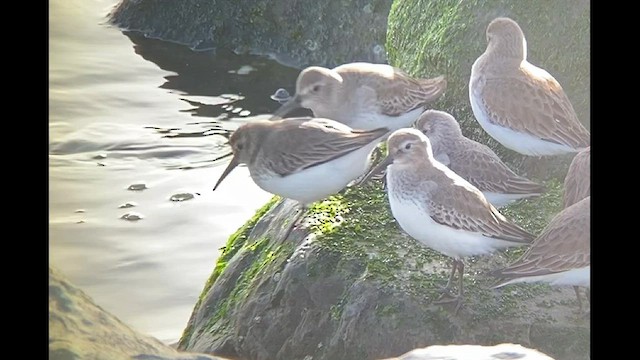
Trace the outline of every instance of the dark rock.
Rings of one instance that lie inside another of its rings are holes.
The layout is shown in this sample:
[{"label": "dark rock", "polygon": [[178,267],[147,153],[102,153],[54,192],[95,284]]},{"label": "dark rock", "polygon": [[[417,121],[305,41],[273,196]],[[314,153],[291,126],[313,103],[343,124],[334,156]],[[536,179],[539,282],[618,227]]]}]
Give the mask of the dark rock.
[{"label": "dark rock", "polygon": [[[489,256],[467,259],[465,271],[466,302],[456,316],[450,306],[434,304],[439,294],[438,287],[445,285],[450,267],[449,259],[424,247],[399,231],[389,211],[385,194],[379,186],[352,188],[341,195],[316,203],[306,215],[307,229],[294,229],[289,239],[282,239],[298,205],[292,200],[277,201],[277,196],[230,239],[179,343],[178,349],[246,359],[372,359],[397,356],[413,349],[436,344],[459,343],[488,345],[509,342],[539,349],[559,360],[584,359],[589,353],[590,322],[573,313],[578,308],[572,288],[552,288],[543,284],[515,285],[498,290],[489,289],[494,280],[486,274],[518,257],[525,249],[514,249]],[[536,234],[561,205],[561,185],[553,184],[553,194],[528,204],[541,213],[550,212],[537,224],[519,222]]]},{"label": "dark rock", "polygon": [[248,0],[240,2],[231,0],[192,0],[174,1],[152,0],[122,0],[109,15],[109,21],[123,29],[139,31],[150,37],[185,44],[196,50],[204,50],[214,48],[225,48],[241,53],[265,54],[273,56],[282,63],[301,68],[309,65],[334,66],[351,61],[386,62],[386,53],[384,49],[387,19],[392,0],[357,0],[353,1],[337,0],[320,1],[310,0]]},{"label": "dark rock", "polygon": [[64,278],[60,272],[49,267],[49,359],[58,360],[90,359],[103,360],[131,359],[146,360],[225,360],[221,358],[203,354],[187,353],[181,353],[152,337],[138,333],[94,303],[91,298]]}]

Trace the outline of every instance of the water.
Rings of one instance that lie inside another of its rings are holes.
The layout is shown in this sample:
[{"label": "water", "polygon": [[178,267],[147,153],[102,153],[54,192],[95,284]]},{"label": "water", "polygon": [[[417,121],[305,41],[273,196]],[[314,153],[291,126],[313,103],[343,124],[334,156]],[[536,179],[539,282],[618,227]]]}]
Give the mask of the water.
[{"label": "water", "polygon": [[280,105],[268,97],[281,86],[291,92],[298,70],[281,66],[268,58],[219,52],[194,52],[183,46],[122,32],[106,23],[106,15],[118,0],[55,0],[50,2],[49,129],[49,261],[104,308],[135,329],[171,344],[179,339],[200,293],[228,237],[271,197],[252,182],[245,167],[235,170],[214,194],[212,188],[229,159],[215,160],[229,152],[226,142],[230,132],[246,121],[267,116]]}]

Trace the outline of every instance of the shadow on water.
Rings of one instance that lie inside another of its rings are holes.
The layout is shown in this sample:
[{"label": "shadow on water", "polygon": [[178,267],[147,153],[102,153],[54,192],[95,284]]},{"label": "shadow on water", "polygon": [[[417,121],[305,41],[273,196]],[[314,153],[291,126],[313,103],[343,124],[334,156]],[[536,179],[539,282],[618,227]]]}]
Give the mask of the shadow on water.
[{"label": "shadow on water", "polygon": [[[239,55],[229,51],[220,50],[194,51],[183,45],[149,38],[137,32],[126,31],[122,32],[132,41],[136,53],[146,60],[152,62],[164,70],[176,74],[165,76],[166,82],[159,87],[177,91],[185,96],[182,100],[192,107],[186,111],[197,117],[213,118],[217,121],[239,119],[251,115],[269,114],[276,110],[280,105],[269,97],[279,88],[284,88],[291,93],[295,93],[295,81],[300,70],[282,65],[267,57],[254,55]],[[185,134],[178,136],[197,136],[197,133]],[[219,101],[220,97],[227,101]],[[207,99],[206,97],[214,97],[218,98]],[[192,97],[205,97],[195,99]]]}]

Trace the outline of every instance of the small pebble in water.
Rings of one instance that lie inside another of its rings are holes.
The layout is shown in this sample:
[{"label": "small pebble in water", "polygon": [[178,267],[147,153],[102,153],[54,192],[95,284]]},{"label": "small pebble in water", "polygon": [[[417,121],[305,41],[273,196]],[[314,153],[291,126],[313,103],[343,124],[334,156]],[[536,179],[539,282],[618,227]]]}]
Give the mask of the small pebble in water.
[{"label": "small pebble in water", "polygon": [[308,50],[313,51],[317,50],[319,47],[318,43],[316,41],[309,39],[307,39],[304,44]]},{"label": "small pebble in water", "polygon": [[374,54],[379,55],[383,54],[385,50],[383,45],[377,44],[373,46],[373,50]]},{"label": "small pebble in water", "polygon": [[283,88],[278,88],[275,93],[270,96],[271,99],[278,102],[282,104],[288,101],[291,97],[287,90]]},{"label": "small pebble in water", "polygon": [[94,156],[93,155],[92,159],[100,160],[108,158],[106,154],[99,154]]},{"label": "small pebble in water", "polygon": [[252,113],[248,110],[244,110],[242,111],[237,115],[242,116],[244,116],[242,117],[250,115]]},{"label": "small pebble in water", "polygon": [[118,208],[129,208],[134,207],[139,205],[135,202],[126,202],[126,203],[119,205]]},{"label": "small pebble in water", "polygon": [[84,209],[78,209],[73,212],[75,213],[84,213],[87,211]]},{"label": "small pebble in water", "polygon": [[246,75],[250,73],[251,72],[256,70],[257,69],[249,65],[244,65],[239,69],[238,69],[236,73],[239,75]]},{"label": "small pebble in water", "polygon": [[81,224],[86,222],[84,220],[80,220],[75,223],[77,224]]},{"label": "small pebble in water", "polygon": [[135,191],[139,191],[147,189],[146,184],[142,183],[135,183],[137,184],[133,184],[128,187],[128,190]]},{"label": "small pebble in water", "polygon": [[242,111],[242,108],[238,107],[237,107],[235,108],[231,111],[231,112],[236,114]]},{"label": "small pebble in water", "polygon": [[136,221],[140,220],[144,218],[141,214],[133,212],[129,212],[131,213],[127,213],[121,216],[121,220],[122,219],[130,221]]},{"label": "small pebble in water", "polygon": [[107,166],[103,163],[97,163],[97,166],[101,166],[102,167]]},{"label": "small pebble in water", "polygon": [[170,199],[172,201],[176,201],[176,202],[189,200],[194,198],[194,195],[190,193],[179,193],[171,196]]}]

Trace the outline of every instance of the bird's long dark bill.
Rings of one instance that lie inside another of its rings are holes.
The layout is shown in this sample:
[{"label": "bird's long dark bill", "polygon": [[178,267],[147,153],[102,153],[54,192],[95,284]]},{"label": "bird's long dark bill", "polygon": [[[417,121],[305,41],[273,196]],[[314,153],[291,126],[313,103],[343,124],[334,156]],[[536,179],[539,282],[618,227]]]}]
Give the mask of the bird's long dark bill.
[{"label": "bird's long dark bill", "polygon": [[290,100],[283,104],[280,108],[275,111],[271,119],[274,119],[281,118],[292,111],[296,109],[301,108],[301,105],[297,96],[293,96]]},{"label": "bird's long dark bill", "polygon": [[377,174],[385,169],[389,164],[393,163],[393,155],[389,154],[365,176],[362,180],[358,182],[358,185],[362,185],[364,184]]},{"label": "bird's long dark bill", "polygon": [[236,158],[235,155],[231,160],[227,167],[222,174],[215,185],[213,189],[214,192],[220,184],[226,177],[235,167],[239,165],[239,163]]}]

